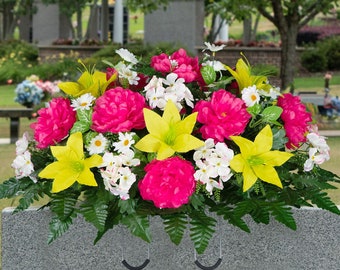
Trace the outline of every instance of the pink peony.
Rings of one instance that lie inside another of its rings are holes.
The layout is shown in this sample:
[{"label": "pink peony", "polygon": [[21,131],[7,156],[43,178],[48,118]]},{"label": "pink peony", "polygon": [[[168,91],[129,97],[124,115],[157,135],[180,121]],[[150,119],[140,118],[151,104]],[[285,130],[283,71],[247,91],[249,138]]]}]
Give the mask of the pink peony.
[{"label": "pink peony", "polygon": [[299,146],[301,143],[306,141],[306,134],[308,130],[309,122],[311,122],[312,118],[310,113],[306,111],[305,105],[301,102],[300,97],[287,93],[279,97],[277,105],[283,109],[281,117],[284,123],[284,127],[288,141],[286,145],[287,148],[291,149]]},{"label": "pink peony", "polygon": [[145,128],[145,123],[142,109],[146,107],[145,98],[140,94],[127,89],[123,89],[122,87],[116,87],[116,88],[107,90],[102,96],[97,99],[94,108],[92,119],[92,130],[103,133],[106,132],[110,132],[114,133],[131,131],[133,129],[141,129]]},{"label": "pink peony", "polygon": [[149,200],[153,201],[155,206],[159,208],[177,208],[189,202],[189,198],[195,190],[196,183],[194,176],[195,171],[193,166],[190,162],[180,158],[181,157],[173,157],[163,160],[154,160],[145,167],[146,174],[142,180],[138,184],[139,190],[141,195],[144,200]]},{"label": "pink peony", "polygon": [[37,148],[45,148],[51,145],[54,145],[59,142],[66,137],[76,121],[76,113],[73,109],[69,100],[65,98],[60,97],[52,99],[49,103],[49,107],[40,109],[38,112],[37,122],[32,123],[30,127],[34,130],[34,138],[38,143]]},{"label": "pink peony", "polygon": [[222,142],[226,139],[230,139],[230,136],[240,135],[245,129],[248,122],[251,117],[251,115],[247,112],[245,103],[242,99],[238,98],[229,92],[223,89],[220,89],[212,94],[212,97],[210,101],[206,101],[202,100],[197,103],[193,111],[198,111],[197,121],[203,124],[200,131],[204,139],[213,138],[217,142]]},{"label": "pink peony", "polygon": [[200,72],[198,57],[193,58],[188,56],[185,50],[181,48],[170,56],[163,53],[157,56],[153,56],[151,60],[151,65],[155,70],[165,74],[173,72],[177,74],[179,78],[183,78],[187,84],[199,78]]},{"label": "pink peony", "polygon": [[161,55],[153,56],[151,59],[151,66],[157,71],[163,73],[171,73],[172,69],[172,65],[170,59],[170,58],[167,54],[163,53],[159,54]]}]

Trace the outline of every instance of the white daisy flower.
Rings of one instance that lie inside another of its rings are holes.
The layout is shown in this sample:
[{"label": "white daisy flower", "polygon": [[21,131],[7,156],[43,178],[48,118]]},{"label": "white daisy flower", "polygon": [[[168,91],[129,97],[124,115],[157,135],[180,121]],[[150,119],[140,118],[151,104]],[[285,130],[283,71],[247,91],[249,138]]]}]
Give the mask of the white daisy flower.
[{"label": "white daisy flower", "polygon": [[131,150],[130,148],[135,142],[134,138],[132,137],[136,134],[132,132],[128,132],[124,133],[120,132],[119,131],[118,136],[119,141],[117,142],[112,143],[112,146],[114,146],[114,150],[120,153],[124,153]]},{"label": "white daisy flower", "polygon": [[248,87],[243,89],[242,92],[242,99],[245,103],[247,107],[251,107],[256,104],[258,104],[260,100],[260,96],[258,90],[257,90],[255,85]]},{"label": "white daisy flower", "polygon": [[126,49],[122,48],[119,49],[115,51],[123,60],[124,60],[133,64],[137,64],[138,62],[138,61],[135,55]]},{"label": "white daisy flower", "polygon": [[72,110],[89,110],[91,107],[93,103],[93,102],[96,98],[89,93],[87,93],[77,98],[72,100],[72,104],[71,105],[74,109]]},{"label": "white daisy flower", "polygon": [[87,150],[88,150],[90,155],[104,153],[105,150],[107,146],[108,142],[108,140],[102,135],[104,134],[99,134],[91,140],[89,146],[87,146]]}]

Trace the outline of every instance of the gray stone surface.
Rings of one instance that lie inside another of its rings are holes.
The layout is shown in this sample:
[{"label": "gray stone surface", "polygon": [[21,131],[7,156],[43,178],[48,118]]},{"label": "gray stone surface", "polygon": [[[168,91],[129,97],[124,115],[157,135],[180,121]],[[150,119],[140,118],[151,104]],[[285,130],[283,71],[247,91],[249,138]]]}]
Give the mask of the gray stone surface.
[{"label": "gray stone surface", "polygon": [[172,0],[166,10],[162,8],[149,14],[145,14],[144,25],[144,42],[150,44],[157,44],[161,42],[167,42],[175,44],[179,46],[183,46],[192,53],[196,53],[196,46],[203,46],[204,20],[204,0]]},{"label": "gray stone surface", "polygon": [[32,42],[41,45],[49,45],[59,37],[59,8],[57,4],[52,4],[46,5],[41,3],[41,1],[35,1],[38,9],[38,13],[34,14],[32,23],[33,35]]},{"label": "gray stone surface", "polygon": [[[197,255],[202,264],[213,265],[219,257],[219,238],[222,243],[222,263],[218,269],[239,270],[246,269],[267,270],[320,270],[324,269],[331,270],[340,269],[340,235],[339,231],[340,223],[340,217],[322,210],[306,208],[295,211],[294,215],[297,221],[298,229],[293,231],[274,221],[267,225],[260,225],[250,221],[251,234],[246,233],[230,225],[220,223],[218,231],[207,251],[204,255]],[[50,220],[50,214],[49,210],[37,211],[31,209],[19,214],[11,215],[11,209],[5,209],[2,214],[2,270],[31,269],[38,270],[53,269],[76,269],[87,270],[98,269],[102,270],[111,269],[117,270],[126,269],[122,264],[122,249],[125,258],[131,265],[136,266],[142,263],[147,257],[148,245],[141,240],[131,236],[124,227],[120,227],[112,230],[93,247],[93,241],[96,235],[96,230],[90,225],[78,218],[74,224],[68,232],[51,244],[47,245],[48,224]],[[149,246],[150,254],[150,264],[144,269],[171,270],[182,270],[199,269],[194,263],[194,251],[187,232],[182,243],[178,246],[173,245],[163,231],[163,227],[158,218],[152,218],[151,223],[151,232],[154,240]]]}]

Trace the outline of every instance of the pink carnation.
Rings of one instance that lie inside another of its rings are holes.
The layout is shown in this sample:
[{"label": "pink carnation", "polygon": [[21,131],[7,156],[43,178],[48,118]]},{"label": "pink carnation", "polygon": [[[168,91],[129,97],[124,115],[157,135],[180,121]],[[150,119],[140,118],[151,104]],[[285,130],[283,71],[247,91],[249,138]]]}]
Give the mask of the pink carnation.
[{"label": "pink carnation", "polygon": [[145,128],[145,123],[142,109],[146,107],[145,98],[140,94],[127,89],[123,89],[122,87],[116,87],[116,88],[107,90],[102,96],[97,99],[94,108],[92,119],[92,130],[103,133],[106,132],[110,132],[114,133],[131,131],[133,129],[141,129]]},{"label": "pink carnation", "polygon": [[51,145],[54,145],[59,142],[67,136],[70,130],[73,126],[76,120],[76,113],[71,106],[70,102],[67,98],[58,97],[60,98],[55,98],[50,101],[49,107],[40,109],[38,112],[38,117],[37,122],[31,124],[31,127],[34,131],[34,138],[38,143],[37,148],[45,148]]},{"label": "pink carnation", "polygon": [[240,135],[245,129],[248,122],[251,117],[251,115],[247,112],[245,103],[242,99],[238,98],[229,92],[223,89],[220,89],[212,94],[212,97],[210,101],[206,101],[202,100],[197,103],[194,109],[194,111],[198,112],[197,121],[203,124],[200,131],[204,139],[213,138],[217,142],[222,142],[226,139],[230,139],[230,136]]},{"label": "pink carnation", "polygon": [[301,143],[306,141],[306,134],[308,130],[309,122],[312,122],[311,114],[306,111],[305,105],[301,102],[300,97],[288,93],[278,98],[278,102],[277,105],[283,109],[281,117],[284,123],[284,127],[288,141],[286,145],[287,148],[291,149],[299,146]]},{"label": "pink carnation", "polygon": [[157,56],[153,56],[151,60],[151,65],[155,70],[165,74],[173,72],[177,74],[179,78],[183,78],[187,84],[199,78],[200,73],[199,68],[198,57],[193,58],[188,56],[185,50],[181,48],[170,56],[163,53]]},{"label": "pink carnation", "polygon": [[146,174],[142,180],[138,184],[141,196],[145,200],[149,200],[153,201],[155,206],[159,208],[177,208],[189,202],[189,198],[195,190],[196,183],[194,176],[195,171],[193,166],[190,162],[177,157],[173,157],[163,160],[154,160],[145,167]]}]

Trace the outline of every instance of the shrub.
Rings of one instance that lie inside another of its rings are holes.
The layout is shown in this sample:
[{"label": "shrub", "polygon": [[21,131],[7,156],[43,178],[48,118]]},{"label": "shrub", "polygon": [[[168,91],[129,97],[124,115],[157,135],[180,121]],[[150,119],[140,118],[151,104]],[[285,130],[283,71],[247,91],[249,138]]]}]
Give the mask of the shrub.
[{"label": "shrub", "polygon": [[0,43],[0,55],[2,56],[0,59],[0,83],[5,83],[9,78],[16,82],[22,81],[25,77],[31,74],[30,68],[38,63],[38,51],[36,47],[22,41],[13,40]]},{"label": "shrub", "polygon": [[319,72],[327,70],[327,60],[326,56],[323,52],[318,49],[312,49],[314,48],[310,49],[306,49],[302,54],[301,57],[301,62],[302,66],[308,70],[310,72]]},{"label": "shrub", "polygon": [[331,70],[340,70],[340,45],[339,47],[340,41],[340,36],[336,36],[331,38],[326,39],[318,44],[320,51],[324,52],[328,61],[327,69]]}]

